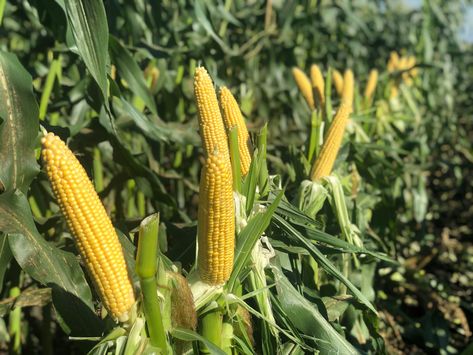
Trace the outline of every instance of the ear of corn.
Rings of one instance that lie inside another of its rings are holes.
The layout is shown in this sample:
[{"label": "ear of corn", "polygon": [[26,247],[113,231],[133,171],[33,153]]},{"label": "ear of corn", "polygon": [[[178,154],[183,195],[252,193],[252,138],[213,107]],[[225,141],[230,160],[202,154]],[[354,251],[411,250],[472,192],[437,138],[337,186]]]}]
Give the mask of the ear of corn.
[{"label": "ear of corn", "polygon": [[88,270],[92,277],[104,305],[113,317],[121,321],[128,321],[128,313],[135,301],[132,284],[129,277],[121,245],[115,230],[93,186],[81,164],[61,139],[52,133],[48,133],[42,140],[42,156],[46,166],[46,170],[55,196],[65,217],[67,224],[73,235],[77,246]]},{"label": "ear of corn", "polygon": [[220,103],[226,128],[228,132],[232,127],[237,126],[238,134],[238,143],[240,159],[240,167],[242,176],[246,176],[248,174],[251,162],[251,156],[249,147],[250,145],[250,138],[245,121],[238,104],[229,89],[223,86],[220,90]]},{"label": "ear of corn", "polygon": [[310,70],[311,82],[317,96],[317,99],[320,104],[321,107],[324,107],[325,95],[325,84],[323,76],[321,71],[317,64],[313,64]]},{"label": "ear of corn", "polygon": [[312,86],[310,81],[306,74],[300,69],[296,67],[295,66],[292,70],[293,76],[296,83],[299,89],[308,105],[311,110],[315,110],[315,104],[313,95]]},{"label": "ear of corn", "polygon": [[344,84],[344,80],[342,74],[337,70],[333,70],[333,74],[332,76],[334,85],[338,95],[341,95],[343,90]]},{"label": "ear of corn", "polygon": [[416,63],[416,57],[414,56],[409,56],[407,62],[407,67],[410,69],[409,73],[412,78],[416,77],[418,73],[418,69],[416,67],[415,69]]},{"label": "ear of corn", "polygon": [[417,68],[413,68],[416,64],[416,58],[413,56],[406,56],[403,62],[404,66],[402,69],[405,70],[409,70],[405,72],[404,72],[402,76],[404,81],[407,85],[412,85],[413,80],[412,80],[417,74]]},{"label": "ear of corn", "polygon": [[196,68],[194,83],[194,89],[199,118],[200,132],[204,147],[205,161],[201,174],[199,197],[198,224],[198,268],[201,279],[208,284],[222,284],[229,278],[233,266],[235,223],[235,214],[233,197],[232,174],[227,138],[216,95],[211,78],[203,67]]},{"label": "ear of corn", "polygon": [[[407,85],[412,85],[412,79],[416,76],[418,72],[417,68],[413,68],[416,64],[416,60],[415,56],[404,56],[400,57],[396,52],[392,52],[388,61],[387,68],[388,72],[392,72],[397,70],[404,71],[402,74],[402,81]],[[398,96],[400,81],[398,78],[396,81],[391,81],[390,97],[391,99]]]},{"label": "ear of corn", "polygon": [[339,150],[341,145],[347,121],[352,108],[349,104],[342,100],[342,102],[330,126],[320,153],[312,168],[311,175],[311,180],[316,181],[330,175]]},{"label": "ear of corn", "polygon": [[343,83],[342,100],[346,103],[351,107],[353,106],[354,96],[354,84],[355,86],[353,72],[351,69],[347,69],[344,74]]},{"label": "ear of corn", "polygon": [[366,100],[370,102],[376,89],[378,78],[378,72],[376,69],[372,69],[369,74],[368,80],[366,86],[364,95]]},{"label": "ear of corn", "polygon": [[398,69],[399,65],[399,56],[397,52],[392,51],[390,54],[390,57],[388,61],[387,68],[388,72],[392,72]]}]

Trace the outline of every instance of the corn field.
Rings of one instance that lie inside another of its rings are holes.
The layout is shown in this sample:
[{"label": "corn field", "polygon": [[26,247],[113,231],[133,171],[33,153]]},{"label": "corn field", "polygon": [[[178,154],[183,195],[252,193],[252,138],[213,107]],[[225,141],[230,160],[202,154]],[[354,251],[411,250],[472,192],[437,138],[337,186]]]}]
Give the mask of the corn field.
[{"label": "corn field", "polygon": [[473,43],[460,35],[473,5],[469,0],[378,1],[368,0],[239,1],[0,0],[0,354],[265,354],[473,354],[473,148]]}]

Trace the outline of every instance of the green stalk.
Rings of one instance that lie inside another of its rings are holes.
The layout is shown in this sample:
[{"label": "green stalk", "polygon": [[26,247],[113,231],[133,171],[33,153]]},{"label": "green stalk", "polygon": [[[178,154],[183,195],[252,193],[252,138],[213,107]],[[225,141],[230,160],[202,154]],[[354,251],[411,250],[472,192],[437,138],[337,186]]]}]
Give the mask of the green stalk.
[{"label": "green stalk", "polygon": [[175,168],[179,168],[181,166],[183,159],[183,154],[182,150],[178,150],[175,155],[175,158],[173,162],[173,167]]},{"label": "green stalk", "polygon": [[177,70],[175,82],[176,85],[179,85],[182,81],[184,74],[184,67],[183,65],[179,65]]},{"label": "green stalk", "polygon": [[42,93],[40,102],[39,113],[39,119],[44,120],[47,110],[49,100],[52,90],[54,86],[54,82],[56,77],[60,78],[61,62],[61,56],[59,56],[58,59],[53,60],[50,67]]},{"label": "green stalk", "polygon": [[[21,354],[21,307],[15,307],[10,313],[9,320],[10,354]],[[12,297],[17,297],[21,294],[19,287],[14,287],[10,289],[9,296]]]},{"label": "green stalk", "polygon": [[[222,332],[222,325],[223,327],[222,318],[222,314],[219,308],[211,311],[207,313],[201,318],[201,322],[202,336],[220,348],[221,348]],[[201,351],[203,353],[209,354],[210,352],[206,347],[202,346]]]},{"label": "green stalk", "polygon": [[127,181],[127,206],[126,217],[129,218],[135,216],[135,210],[136,212],[135,203],[134,191],[136,183],[133,179],[131,179]]},{"label": "green stalk", "polygon": [[322,112],[314,110],[311,115],[311,127],[308,154],[307,158],[310,165],[314,157],[318,155],[319,148],[320,144],[320,129],[322,118]]},{"label": "green stalk", "polygon": [[[342,255],[342,272],[344,277],[348,279],[349,277],[349,264],[350,260],[348,255],[344,253]],[[341,282],[339,292],[342,296],[347,294],[347,286]]]},{"label": "green stalk", "polygon": [[238,134],[238,130],[237,126],[233,126],[229,132],[230,150],[230,155],[232,168],[233,184],[233,188],[235,192],[241,193],[242,189],[240,159],[239,153]]},{"label": "green stalk", "polygon": [[267,163],[267,123],[265,123],[259,134],[257,138],[257,145],[259,154],[261,154],[262,158],[262,165],[259,172],[258,183],[260,191],[260,196],[265,196],[269,192],[269,188],[268,177],[269,177]]},{"label": "green stalk", "polygon": [[140,225],[136,264],[135,268],[140,281],[142,296],[143,307],[147,324],[151,345],[158,347],[162,350],[163,354],[167,354],[167,346],[166,333],[163,325],[160,304],[157,294],[157,282],[156,278],[158,246],[159,220],[159,214],[153,214],[142,221]]},{"label": "green stalk", "polygon": [[187,145],[186,148],[186,157],[188,158],[192,155],[193,151],[193,146],[191,145]]},{"label": "green stalk", "polygon": [[[220,37],[224,37],[225,34],[227,29],[228,23],[229,22],[225,19],[224,19],[221,24],[218,34]],[[225,11],[229,11],[232,5],[233,1],[231,0],[226,0],[224,7]]]},{"label": "green stalk", "polygon": [[137,204],[138,212],[140,217],[144,216],[146,213],[146,202],[144,193],[142,191],[138,191],[137,194]]},{"label": "green stalk", "polygon": [[319,290],[319,266],[316,260],[311,256],[309,256],[309,264],[313,271],[314,277],[314,281],[316,289]]},{"label": "green stalk", "polygon": [[221,336],[222,342],[221,340],[222,350],[227,354],[232,355],[232,344],[233,332],[234,332],[232,324],[228,321],[224,321],[222,327],[222,332]]},{"label": "green stalk", "polygon": [[95,188],[98,193],[100,193],[103,189],[104,185],[103,184],[103,169],[101,155],[100,149],[97,146],[93,151],[93,164],[94,178]]},{"label": "green stalk", "polygon": [[32,194],[28,199],[33,215],[36,219],[41,219],[43,216],[36,200],[34,196]]}]

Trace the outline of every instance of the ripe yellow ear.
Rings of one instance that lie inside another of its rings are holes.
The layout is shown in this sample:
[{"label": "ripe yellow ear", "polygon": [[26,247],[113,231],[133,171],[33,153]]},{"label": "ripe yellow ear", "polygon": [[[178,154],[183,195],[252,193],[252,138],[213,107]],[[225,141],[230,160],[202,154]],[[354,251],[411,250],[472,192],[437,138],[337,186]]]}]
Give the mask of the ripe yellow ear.
[{"label": "ripe yellow ear", "polygon": [[42,139],[42,156],[46,166],[46,171],[54,193],[88,271],[91,275],[103,303],[113,318],[123,322],[128,320],[129,312],[135,301],[133,287],[129,277],[121,245],[115,230],[86,172],[72,152],[60,138],[51,133],[47,133]]}]

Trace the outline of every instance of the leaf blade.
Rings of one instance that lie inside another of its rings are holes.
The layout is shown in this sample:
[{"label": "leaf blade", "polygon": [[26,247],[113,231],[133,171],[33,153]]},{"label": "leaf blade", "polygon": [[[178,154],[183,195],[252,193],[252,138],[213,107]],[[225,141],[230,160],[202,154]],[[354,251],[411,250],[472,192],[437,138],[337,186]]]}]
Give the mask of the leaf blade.
[{"label": "leaf blade", "polygon": [[39,130],[38,107],[33,94],[31,77],[13,54],[0,51],[0,103],[0,121],[2,118],[4,123],[0,123],[0,159],[1,163],[0,172],[0,193],[3,191],[8,192],[17,189],[25,193],[34,177],[39,171],[34,152],[35,141]]}]

